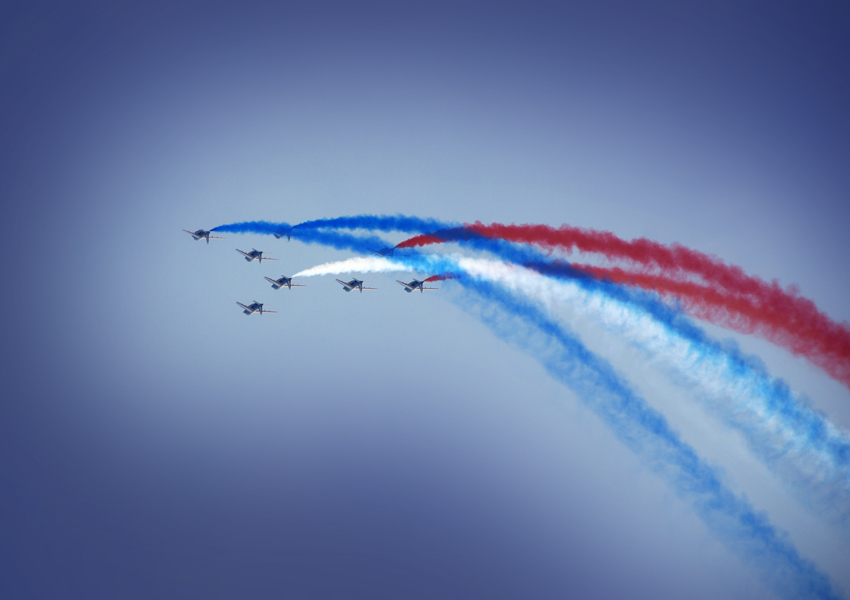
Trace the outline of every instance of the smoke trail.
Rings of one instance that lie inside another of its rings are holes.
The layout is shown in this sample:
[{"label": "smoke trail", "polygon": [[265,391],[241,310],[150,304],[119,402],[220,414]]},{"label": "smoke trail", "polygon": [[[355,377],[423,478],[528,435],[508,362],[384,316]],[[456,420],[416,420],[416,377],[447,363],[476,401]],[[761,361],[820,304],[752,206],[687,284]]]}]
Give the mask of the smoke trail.
[{"label": "smoke trail", "polygon": [[[722,485],[717,476],[667,425],[662,416],[648,408],[642,400],[631,394],[636,403],[615,393],[621,388],[628,392],[628,388],[614,380],[613,384],[605,376],[608,371],[616,377],[609,365],[593,355],[577,341],[561,331],[535,308],[538,314],[531,322],[540,332],[557,334],[552,338],[562,346],[555,358],[538,354],[540,360],[556,377],[574,387],[582,397],[614,430],[618,437],[635,450],[672,484],[677,493],[691,502],[710,529],[748,562],[755,563],[781,595],[791,597],[804,596],[835,597],[828,580],[809,563],[799,556],[793,546],[778,534],[763,517],[753,512],[746,501],[738,498]],[[491,315],[495,298],[482,294],[489,317],[488,324],[504,337],[516,340],[528,348],[532,345],[515,327],[503,325]],[[434,271],[450,267],[445,261],[434,265],[417,257],[417,265],[405,265],[410,269]],[[510,305],[505,304],[500,307],[508,316],[521,317],[528,323],[529,315],[521,310],[510,311]],[[586,292],[581,286],[591,282],[573,268],[574,287]],[[480,292],[486,285],[471,278],[463,278],[464,283]],[[666,328],[681,319],[669,310],[673,317],[660,324]],[[589,381],[580,377],[588,367],[597,379]],[[603,283],[595,282],[600,290],[622,289]],[[762,415],[763,420],[781,417],[784,407],[780,406],[780,415]],[[505,294],[491,286],[492,293]],[[453,271],[460,272],[460,265],[456,264]],[[625,290],[621,290],[624,298],[630,296]],[[530,305],[519,302],[519,308]],[[357,246],[349,239],[349,246]],[[493,248],[477,244],[481,248]]]},{"label": "smoke trail", "polygon": [[228,224],[215,227],[210,231],[237,233],[257,233],[265,235],[284,235],[291,229],[291,225],[284,222],[276,223],[264,221],[253,221]]},{"label": "smoke trail", "polygon": [[[812,508],[813,503],[821,515],[845,522],[850,512],[850,439],[819,414],[800,401],[783,382],[767,375],[761,368],[732,348],[720,346],[682,316],[645,295],[637,295],[621,288],[591,279],[569,280],[569,265],[559,265],[548,262],[533,266],[544,274],[511,264],[461,256],[418,255],[390,260],[381,258],[351,259],[314,267],[316,275],[373,270],[383,272],[395,270],[445,271],[494,282],[537,299],[547,306],[569,305],[586,317],[596,318],[607,328],[671,370],[679,381],[688,385],[728,425],[742,433],[750,449],[792,488],[793,492]],[[557,269],[566,269],[567,280],[552,280],[565,275]]]},{"label": "smoke trail", "polygon": [[[681,380],[691,385],[727,424],[743,433],[751,450],[793,487],[803,484],[815,498],[802,497],[798,488],[796,494],[808,503],[815,499],[813,509],[846,525],[850,512],[850,440],[823,416],[809,407],[807,402],[795,396],[784,382],[769,375],[759,361],[743,355],[734,347],[714,341],[679,312],[657,301],[652,295],[595,279],[567,263],[542,257],[530,248],[495,239],[485,239],[472,234],[463,241],[464,245],[489,252],[512,263],[524,265],[542,274],[572,286],[567,302],[574,304],[578,292],[584,299],[593,298],[586,308],[606,307],[606,312],[595,314],[607,327],[620,333],[630,331],[630,339],[639,349],[666,363]],[[464,258],[459,263],[468,273],[473,267]],[[551,302],[552,290],[545,290],[544,301]]]},{"label": "smoke trail", "polygon": [[[689,384],[724,422],[742,433],[752,451],[792,485],[798,497],[801,483],[812,496],[801,497],[808,502],[817,499],[817,509],[845,523],[850,513],[850,439],[821,415],[796,398],[784,382],[770,377],[761,368],[732,348],[720,346],[679,314],[647,299],[643,302],[623,290],[597,290],[580,280],[554,281],[547,277],[538,277],[523,268],[479,259],[463,258],[458,265],[471,276],[483,277],[535,297],[549,306],[567,303],[584,315],[596,318],[609,329],[673,371],[678,379]],[[553,265],[546,262],[547,276],[552,274]]]},{"label": "smoke trail", "polygon": [[[324,243],[332,241],[315,230],[340,228],[430,233],[406,240],[394,247],[401,249],[448,241],[468,242],[481,238],[496,238],[507,241],[536,244],[545,248],[600,253],[610,260],[627,260],[637,265],[658,267],[670,282],[693,283],[685,281],[689,274],[700,276],[711,286],[697,308],[709,307],[723,288],[732,295],[723,297],[723,314],[713,310],[698,310],[697,315],[711,322],[747,333],[755,333],[804,357],[850,389],[850,328],[843,324],[835,323],[819,310],[813,302],[798,295],[795,290],[783,291],[776,282],[769,284],[758,278],[747,276],[740,267],[727,265],[718,259],[677,244],[670,247],[642,238],[628,242],[608,232],[563,225],[558,229],[543,225],[511,225],[493,224],[486,226],[479,222],[465,226],[408,216],[356,215],[309,221],[294,225],[259,221],[220,226],[214,231],[233,232],[276,233],[296,231],[305,242]],[[376,238],[360,243],[338,237],[334,247],[365,252],[371,248],[389,246]],[[691,293],[689,305],[693,307],[696,297]]]},{"label": "smoke trail", "polygon": [[357,257],[345,260],[325,263],[298,272],[292,277],[306,277],[355,272],[391,272],[403,270],[408,270],[406,266],[399,262],[385,258],[376,256],[374,257]]},{"label": "smoke trail", "polygon": [[[726,304],[731,308],[739,298],[756,308],[754,316],[736,313],[730,316],[759,321],[755,333],[804,357],[850,389],[850,326],[835,322],[817,308],[813,302],[800,296],[794,287],[784,291],[776,281],[768,283],[756,277],[748,276],[740,267],[727,265],[719,259],[677,244],[668,246],[643,238],[627,242],[608,232],[565,226],[556,229],[545,225],[485,225],[477,223],[460,227],[451,227],[416,236],[398,244],[397,248],[411,248],[451,241],[462,242],[481,237],[538,245],[551,251],[558,248],[571,252],[575,250],[601,254],[611,261],[623,260],[642,268],[654,267],[661,270],[663,276],[671,281],[688,282],[689,277],[698,276],[718,295],[722,289],[728,294]],[[727,327],[736,323],[736,319],[716,319],[717,313],[703,310],[701,315],[712,323]],[[783,324],[781,333],[775,323]]]},{"label": "smoke trail", "polygon": [[[465,227],[458,227],[456,228],[444,229],[430,233],[417,235],[401,242],[395,247],[401,249],[413,248],[449,242],[458,242],[467,241],[476,238],[487,238]],[[494,240],[499,238],[490,238]]]},{"label": "smoke trail", "polygon": [[[744,500],[725,487],[715,471],[708,465],[671,429],[662,415],[651,408],[627,386],[608,363],[595,355],[532,304],[518,299],[475,276],[495,267],[508,274],[518,268],[480,260],[457,258],[456,274],[473,269],[463,281],[466,287],[475,291],[483,300],[478,316],[502,338],[513,341],[534,355],[556,379],[570,387],[613,431],[615,435],[670,484],[679,497],[690,504],[712,533],[747,562],[755,566],[768,584],[779,594],[786,597],[836,598],[827,577],[819,572],[813,564],[801,557],[793,546]],[[413,270],[423,266],[406,264],[407,260],[393,260],[377,257],[358,257],[305,270],[299,276],[365,271]],[[510,319],[506,320],[493,314],[494,305]],[[546,284],[545,278],[531,275]]]},{"label": "smoke trail", "polygon": [[[393,217],[364,215],[307,222],[304,226],[343,227],[430,233],[406,240],[395,246],[400,249],[447,241],[469,241],[477,237],[497,238],[513,242],[533,243],[549,249],[560,248],[567,250],[600,253],[610,260],[627,260],[637,265],[659,267],[668,280],[686,283],[688,273],[704,278],[712,293],[702,298],[700,308],[709,306],[723,288],[732,295],[723,298],[723,314],[713,310],[699,310],[698,315],[705,320],[746,333],[755,333],[804,357],[850,389],[850,328],[831,320],[809,300],[799,296],[795,290],[783,291],[776,282],[768,283],[756,277],[747,276],[740,267],[727,265],[718,259],[677,244],[670,247],[642,238],[628,242],[609,232],[578,228],[565,225],[557,229],[543,225],[484,225],[479,222],[461,227],[433,220],[398,215]],[[691,294],[691,307],[696,298]]]},{"label": "smoke trail", "polygon": [[[403,271],[422,271],[447,270],[457,266],[458,257],[448,256],[424,256],[419,255],[400,258],[389,258],[376,256],[356,257],[339,261],[328,262],[301,271],[292,277],[306,277],[328,275],[334,275],[357,272],[372,272],[379,273]],[[449,278],[453,275],[444,276],[435,274],[435,278]],[[433,281],[438,279],[429,278],[424,281]]]},{"label": "smoke trail", "polygon": [[[472,232],[464,235],[464,245],[490,252],[510,262],[526,265],[540,273],[574,285],[561,289],[561,298],[575,305],[581,299],[585,310],[591,309],[611,329],[628,333],[630,341],[643,351],[663,360],[683,380],[698,390],[726,423],[743,433],[751,449],[790,484],[804,484],[819,500],[822,509],[844,521],[848,513],[848,466],[850,462],[850,441],[821,415],[810,408],[792,393],[785,383],[768,375],[761,365],[732,348],[713,341],[681,314],[658,302],[653,296],[596,279],[564,262],[552,261],[527,246],[519,246],[503,240],[486,238]],[[448,262],[434,256],[415,254],[403,257],[407,267],[424,272],[453,272],[458,264],[468,271],[476,267],[462,258]],[[347,247],[363,247],[351,236],[336,233],[346,240]],[[553,291],[547,288],[542,299],[548,303],[552,301]],[[836,510],[828,501],[840,499]],[[336,232],[314,231],[318,235],[329,235]],[[533,289],[538,293],[543,289],[537,284]],[[494,277],[493,273],[478,275]]]},{"label": "smoke trail", "polygon": [[432,219],[423,219],[416,217],[401,215],[356,215],[351,216],[305,221],[293,227],[299,230],[328,228],[339,229],[363,229],[373,231],[396,231],[408,233],[432,231],[458,225],[454,224],[449,224]]},{"label": "smoke trail", "polygon": [[426,278],[423,282],[427,282],[444,281],[446,280],[459,278],[462,274],[446,273],[435,275]]},{"label": "smoke trail", "polygon": [[[331,247],[340,250],[348,250],[366,254],[373,248],[378,248],[388,245],[383,239],[375,236],[360,236],[344,233],[306,228],[292,233],[299,241],[310,244],[318,244]],[[284,222],[276,223],[265,221],[249,221],[215,227],[210,231],[215,231],[235,233],[251,233],[263,235],[285,235],[296,227]]]},{"label": "smoke trail", "polygon": [[777,284],[771,285],[757,278],[748,276],[740,267],[727,265],[717,258],[691,249],[679,244],[667,246],[642,237],[628,242],[609,232],[574,227],[566,225],[556,228],[544,225],[506,225],[498,224],[484,225],[480,222],[463,227],[484,237],[493,237],[513,242],[530,243],[550,249],[560,248],[570,252],[574,250],[601,254],[610,260],[626,260],[636,264],[654,266],[669,273],[684,271],[703,277],[706,282],[737,293],[748,294],[762,294],[772,287],[781,292]]},{"label": "smoke trail", "polygon": [[744,499],[737,496],[723,484],[716,471],[701,459],[670,427],[662,415],[651,408],[622,381],[608,363],[592,353],[577,339],[547,317],[535,306],[479,280],[465,278],[462,285],[476,293],[480,300],[465,299],[461,305],[489,326],[498,337],[515,344],[534,356],[554,378],[575,391],[580,400],[602,419],[619,439],[633,451],[670,485],[681,499],[689,503],[712,533],[746,562],[758,569],[762,578],[778,595],[788,598],[838,598],[828,579],[809,561],[801,557],[792,544]]},{"label": "smoke trail", "polygon": [[[609,314],[620,314],[619,320],[609,322],[608,327],[620,331],[633,325],[632,317],[643,317],[644,329],[632,329],[632,342],[643,351],[664,359],[679,377],[703,394],[710,394],[710,403],[727,424],[742,432],[753,451],[791,484],[805,483],[808,490],[816,491],[818,510],[845,523],[850,515],[850,491],[848,487],[848,470],[850,466],[850,440],[793,393],[784,382],[770,376],[761,365],[732,347],[715,342],[680,313],[659,302],[651,295],[595,279],[564,261],[554,261],[525,246],[518,246],[503,240],[483,238],[473,232],[456,237],[465,245],[489,252],[512,263],[525,265],[538,272],[570,284],[597,299],[590,307],[608,300]],[[834,502],[836,493],[840,502]]]},{"label": "smoke trail", "polygon": [[661,275],[654,275],[638,272],[629,272],[620,268],[607,268],[573,264],[572,266],[599,279],[606,279],[619,284],[638,286],[682,301],[690,314],[700,319],[746,334],[755,334],[775,344],[786,348],[794,354],[803,356],[839,382],[850,388],[850,365],[837,356],[824,353],[819,333],[811,328],[802,327],[774,305],[762,305],[748,296],[724,294],[715,288]]}]

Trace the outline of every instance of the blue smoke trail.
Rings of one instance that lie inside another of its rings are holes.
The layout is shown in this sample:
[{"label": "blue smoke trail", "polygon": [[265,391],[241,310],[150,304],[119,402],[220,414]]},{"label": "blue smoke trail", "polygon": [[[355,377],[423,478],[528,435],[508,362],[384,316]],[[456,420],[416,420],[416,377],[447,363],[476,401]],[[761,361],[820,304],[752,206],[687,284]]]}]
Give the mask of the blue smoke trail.
[{"label": "blue smoke trail", "polygon": [[266,221],[248,221],[215,227],[211,231],[235,233],[251,233],[255,234],[285,236],[289,233],[299,241],[310,244],[319,244],[341,250],[347,250],[362,253],[366,253],[375,248],[385,247],[388,242],[376,236],[360,236],[332,231],[326,231],[315,229],[302,229],[292,233],[294,227],[284,222],[275,223]]},{"label": "blue smoke trail", "polygon": [[[300,229],[332,228],[343,229],[363,229],[373,231],[377,230],[387,232],[391,231],[424,233],[446,228],[446,224],[434,219],[424,219],[416,217],[401,215],[388,216],[384,215],[357,215],[351,216],[305,221],[293,227]],[[449,227],[461,227],[458,223]]]},{"label": "blue smoke trail", "polygon": [[348,250],[363,254],[369,252],[375,248],[380,248],[386,246],[386,241],[376,236],[359,236],[335,231],[317,230],[298,231],[297,239],[302,242],[327,246],[340,250]]},{"label": "blue smoke trail", "polygon": [[617,438],[635,452],[669,483],[680,498],[690,503],[708,528],[732,550],[759,570],[763,579],[778,595],[789,598],[838,598],[828,579],[809,561],[801,557],[792,544],[771,525],[765,516],[756,512],[745,499],[738,497],[725,486],[714,469],[707,464],[670,427],[664,417],[633,392],[608,362],[592,353],[576,338],[550,319],[537,307],[483,281],[467,278],[458,281],[480,298],[480,303],[465,297],[459,304],[482,321],[499,337],[517,345],[534,356],[554,378],[567,386],[612,429]]},{"label": "blue smoke trail", "polygon": [[287,223],[283,222],[276,223],[267,221],[250,221],[223,225],[214,228],[210,231],[230,233],[258,233],[266,235],[285,235],[293,227]]}]

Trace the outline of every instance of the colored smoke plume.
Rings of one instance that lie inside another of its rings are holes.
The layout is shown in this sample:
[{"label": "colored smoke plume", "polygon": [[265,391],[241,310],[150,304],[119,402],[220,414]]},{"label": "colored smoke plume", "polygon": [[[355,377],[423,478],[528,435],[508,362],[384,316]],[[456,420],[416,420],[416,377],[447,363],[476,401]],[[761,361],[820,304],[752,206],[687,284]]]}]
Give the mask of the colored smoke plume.
[{"label": "colored smoke plume", "polygon": [[850,355],[838,344],[831,344],[830,336],[810,319],[797,320],[790,317],[783,302],[761,302],[745,295],[725,294],[715,288],[664,276],[636,272],[629,272],[621,268],[607,268],[573,264],[572,266],[597,278],[654,291],[665,297],[671,297],[680,300],[688,313],[702,320],[746,334],[754,334],[807,359],[835,379],[850,388]]},{"label": "colored smoke plume", "polygon": [[449,273],[441,274],[431,276],[422,281],[426,283],[428,282],[443,281],[450,279],[455,279],[459,277],[459,274]]},{"label": "colored smoke plume", "polygon": [[[574,227],[566,225],[556,228],[544,225],[487,225],[476,223],[415,236],[398,244],[396,248],[411,248],[453,241],[465,241],[485,238],[540,246],[545,249],[597,253],[612,261],[626,261],[637,270],[587,268],[583,270],[597,277],[606,277],[616,283],[635,285],[680,298],[692,315],[717,325],[745,333],[756,334],[805,358],[850,389],[850,326],[833,321],[793,287],[785,290],[775,281],[769,283],[759,278],[747,275],[740,267],[723,263],[720,259],[677,244],[669,246],[643,238],[626,241],[609,232]],[[645,269],[658,269],[660,273],[647,273]],[[701,278],[703,284],[693,281],[693,277]]]}]

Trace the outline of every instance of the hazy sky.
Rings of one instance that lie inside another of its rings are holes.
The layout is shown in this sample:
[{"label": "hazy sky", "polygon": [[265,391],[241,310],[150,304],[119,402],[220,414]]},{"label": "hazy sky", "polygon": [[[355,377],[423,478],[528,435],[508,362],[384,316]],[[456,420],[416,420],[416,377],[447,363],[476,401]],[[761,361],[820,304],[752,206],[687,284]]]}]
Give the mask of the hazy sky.
[{"label": "hazy sky", "polygon": [[[410,3],[296,2],[286,3],[24,3],[0,6],[0,189],[3,249],[0,391],[0,595],[12,598],[518,598],[774,598],[749,564],[722,544],[677,495],[527,352],[504,342],[457,305],[460,289],[448,281],[434,294],[404,294],[391,273],[364,276],[377,292],[345,295],[331,277],[310,278],[304,288],[275,291],[264,281],[351,254],[266,236],[230,235],[206,245],[180,231],[257,218],[290,222],[360,213],[401,213],[457,221],[565,223],[688,245],[784,285],[795,284],[834,320],[850,321],[850,168],[850,9],[841,3],[721,2]],[[848,532],[813,513],[684,389],[597,324],[565,316],[587,345],[612,363],[677,430],[842,590],[850,590]],[[805,362],[765,342],[710,327],[718,339],[733,337],[845,431],[850,430],[850,392]],[[277,314],[245,318],[234,302],[265,301]],[[279,262],[247,265],[233,249],[262,249]]]}]

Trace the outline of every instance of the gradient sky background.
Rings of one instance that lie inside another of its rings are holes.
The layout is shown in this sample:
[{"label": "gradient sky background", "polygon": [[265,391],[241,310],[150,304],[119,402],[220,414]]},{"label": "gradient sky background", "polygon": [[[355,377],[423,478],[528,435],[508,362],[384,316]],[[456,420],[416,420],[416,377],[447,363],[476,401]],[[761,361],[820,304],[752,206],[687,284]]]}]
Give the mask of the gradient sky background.
[{"label": "gradient sky background", "polygon": [[[310,279],[304,289],[274,291],[262,280],[351,254],[258,236],[234,236],[206,245],[180,231],[251,219],[297,221],[361,213],[401,213],[459,221],[564,223],[685,244],[800,290],[835,320],[850,321],[850,11],[845,3],[711,2],[435,3],[92,3],[31,3],[0,6],[0,194],[3,226],[0,331],[0,595],[12,598],[474,598],[774,598],[753,570],[714,538],[688,507],[567,390],[520,350],[502,342],[452,302],[452,283],[432,295],[404,294],[389,275],[366,276],[378,292],[345,295],[331,278]],[[586,343],[614,363],[678,430],[843,590],[850,590],[850,535],[812,514],[746,451],[744,444],[679,389],[589,323],[581,332]],[[717,337],[734,337],[846,431],[850,427],[850,392],[806,363],[764,342],[710,328]],[[257,299],[280,313],[246,319],[233,302]],[[233,250],[262,248],[280,262],[248,266]]]}]

